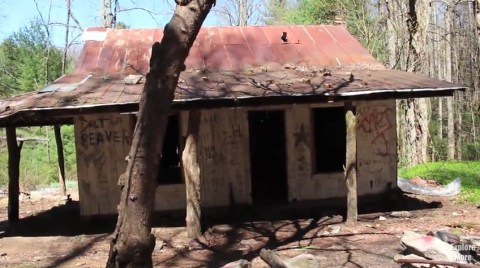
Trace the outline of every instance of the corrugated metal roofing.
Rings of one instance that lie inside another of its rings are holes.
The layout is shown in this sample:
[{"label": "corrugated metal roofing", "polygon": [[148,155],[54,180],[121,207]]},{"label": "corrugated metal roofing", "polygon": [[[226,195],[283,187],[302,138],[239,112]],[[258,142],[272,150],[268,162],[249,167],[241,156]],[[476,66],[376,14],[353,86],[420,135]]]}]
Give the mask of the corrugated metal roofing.
[{"label": "corrugated metal roofing", "polygon": [[[287,103],[338,100],[356,98],[398,98],[402,97],[447,95],[463,87],[446,82],[399,71],[387,70],[380,64],[341,26],[318,25],[314,26],[259,26],[237,27],[210,27],[202,28],[186,60],[187,70],[182,73],[175,96],[174,108],[253,105],[265,103]],[[86,41],[73,73],[60,78],[40,92],[32,92],[0,101],[0,126],[10,124],[28,124],[34,120],[50,122],[48,116],[58,116],[58,112],[47,115],[46,111],[65,111],[59,116],[68,116],[81,112],[88,112],[91,108],[126,112],[137,110],[144,79],[134,82],[148,72],[151,44],[162,39],[162,31],[157,29],[135,30],[116,30],[100,28],[92,28],[85,33]],[[281,35],[287,33],[287,42],[281,41]],[[40,111],[45,118],[39,118]]]},{"label": "corrugated metal roofing", "polygon": [[[236,27],[205,27],[201,29],[191,49],[186,62],[187,69],[234,70],[244,69],[267,64],[280,66],[287,64],[313,66],[343,67],[355,65],[365,68],[383,68],[348,32],[344,26],[320,25],[316,26],[258,26]],[[162,29],[118,29],[92,28],[85,33],[86,42],[77,63],[75,70],[75,74],[94,74],[103,75],[140,73],[145,75],[148,71],[151,47],[154,42],[160,42],[163,35]],[[287,43],[280,38],[285,31],[287,38]]]}]

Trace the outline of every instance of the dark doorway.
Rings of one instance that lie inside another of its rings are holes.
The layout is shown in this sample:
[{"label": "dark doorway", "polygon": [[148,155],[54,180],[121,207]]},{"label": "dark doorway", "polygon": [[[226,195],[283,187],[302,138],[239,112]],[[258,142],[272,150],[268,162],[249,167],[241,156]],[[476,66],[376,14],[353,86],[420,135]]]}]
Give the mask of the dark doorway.
[{"label": "dark doorway", "polygon": [[252,198],[254,204],[275,204],[288,202],[288,186],[286,169],[285,132],[285,127],[284,112],[276,110],[274,111],[252,111],[248,113],[250,142],[250,150]]}]

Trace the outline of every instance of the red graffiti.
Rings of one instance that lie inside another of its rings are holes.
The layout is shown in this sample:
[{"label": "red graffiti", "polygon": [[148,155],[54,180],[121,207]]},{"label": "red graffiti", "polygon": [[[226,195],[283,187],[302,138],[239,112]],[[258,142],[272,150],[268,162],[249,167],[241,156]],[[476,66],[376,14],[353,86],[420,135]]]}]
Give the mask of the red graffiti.
[{"label": "red graffiti", "polygon": [[391,108],[384,108],[380,110],[375,109],[375,110],[362,116],[358,126],[358,129],[364,132],[372,135],[371,143],[373,147],[375,154],[382,156],[388,156],[388,150],[389,146],[388,131],[395,125],[390,121],[390,116],[393,111]]}]

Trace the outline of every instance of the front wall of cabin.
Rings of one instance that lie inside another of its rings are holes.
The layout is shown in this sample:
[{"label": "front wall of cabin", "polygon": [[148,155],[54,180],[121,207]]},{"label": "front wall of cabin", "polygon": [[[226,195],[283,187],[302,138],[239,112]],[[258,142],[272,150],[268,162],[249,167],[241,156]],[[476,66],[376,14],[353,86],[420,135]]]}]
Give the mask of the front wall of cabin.
[{"label": "front wall of cabin", "polygon": [[[312,108],[343,106],[343,102],[330,104],[290,105],[270,107],[250,107],[202,110],[198,148],[200,157],[202,207],[228,207],[232,201],[238,204],[252,204],[248,112],[252,110],[283,110],[285,114],[285,145],[287,161],[288,201],[316,200],[346,196],[343,171],[320,173],[314,172],[315,140],[312,119]],[[133,132],[134,117],[130,115],[109,114],[81,116],[75,118],[75,127],[81,215],[115,214],[119,197],[118,178],[126,169],[125,157],[128,153]],[[389,182],[396,186],[396,133],[395,100],[386,101],[363,101],[354,103],[357,113],[357,187],[359,195],[374,194],[384,191]],[[185,183],[161,185],[157,186],[155,210],[160,211],[184,209],[186,205]],[[179,131],[181,144],[185,142],[188,118],[188,112],[182,111],[180,115]]]}]

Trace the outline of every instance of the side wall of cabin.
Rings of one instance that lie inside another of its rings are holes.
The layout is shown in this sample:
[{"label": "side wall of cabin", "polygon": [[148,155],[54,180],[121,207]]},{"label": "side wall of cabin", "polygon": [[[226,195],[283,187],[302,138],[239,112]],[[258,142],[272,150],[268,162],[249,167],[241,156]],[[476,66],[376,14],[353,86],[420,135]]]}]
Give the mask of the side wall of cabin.
[{"label": "side wall of cabin", "polygon": [[[287,160],[288,198],[289,202],[342,197],[346,195],[343,170],[338,169],[330,172],[316,172],[315,161],[318,154],[332,154],[328,150],[323,151],[315,145],[314,109],[343,107],[343,103],[289,105],[266,107],[250,107],[202,110],[199,146],[200,155],[202,207],[226,207],[233,201],[237,204],[252,204],[248,112],[255,110],[283,110],[285,118],[285,145]],[[134,115],[102,114],[75,117],[75,127],[81,215],[114,214],[119,198],[118,178],[125,170],[126,166],[125,157],[128,153],[134,125]],[[357,126],[357,183],[359,195],[374,194],[384,191],[388,184],[396,185],[396,165],[397,161],[396,148],[396,133],[395,100],[385,101],[365,101],[355,102],[358,121]],[[163,184],[157,186],[155,210],[160,211],[185,209],[185,183]],[[181,111],[179,118],[180,151],[185,140],[188,118],[188,111]]]}]

